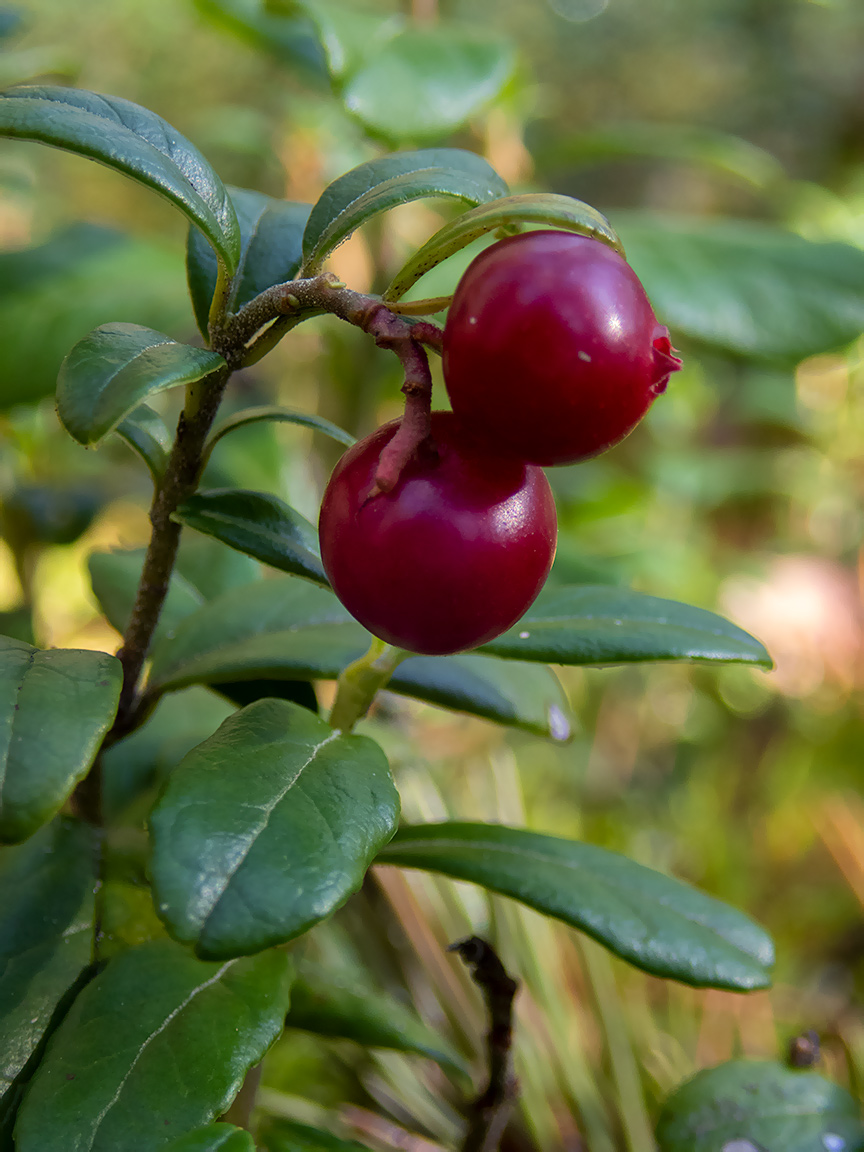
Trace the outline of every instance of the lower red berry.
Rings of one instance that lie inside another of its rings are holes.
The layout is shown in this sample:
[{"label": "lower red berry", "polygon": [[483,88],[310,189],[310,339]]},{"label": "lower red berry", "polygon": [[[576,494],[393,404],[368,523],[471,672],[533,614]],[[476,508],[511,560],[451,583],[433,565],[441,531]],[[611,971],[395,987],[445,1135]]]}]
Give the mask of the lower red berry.
[{"label": "lower red berry", "polygon": [[323,498],[319,526],[323,564],[338,598],[363,625],[385,641],[422,654],[447,654],[475,647],[502,633],[523,615],[545,582],[556,547],[556,516],[552,493],[541,469],[512,459],[502,459],[481,448],[450,412],[432,413],[432,440],[408,463],[392,491],[370,496],[380,453],[400,424],[392,421],[350,449],[336,466]]}]

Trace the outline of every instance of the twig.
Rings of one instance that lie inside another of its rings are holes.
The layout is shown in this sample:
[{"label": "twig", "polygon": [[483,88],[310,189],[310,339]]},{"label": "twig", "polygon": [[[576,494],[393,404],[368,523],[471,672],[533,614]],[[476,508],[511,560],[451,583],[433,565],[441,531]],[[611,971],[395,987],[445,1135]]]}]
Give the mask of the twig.
[{"label": "twig", "polygon": [[512,1034],[512,1006],[519,985],[507,972],[491,946],[481,938],[474,936],[449,946],[449,951],[455,951],[470,968],[472,979],[480,987],[486,1003],[490,1024],[487,1036],[488,1083],[483,1091],[471,1104],[468,1111],[468,1127],[459,1152],[496,1152],[518,1094],[518,1083],[513,1072],[511,1058]]}]

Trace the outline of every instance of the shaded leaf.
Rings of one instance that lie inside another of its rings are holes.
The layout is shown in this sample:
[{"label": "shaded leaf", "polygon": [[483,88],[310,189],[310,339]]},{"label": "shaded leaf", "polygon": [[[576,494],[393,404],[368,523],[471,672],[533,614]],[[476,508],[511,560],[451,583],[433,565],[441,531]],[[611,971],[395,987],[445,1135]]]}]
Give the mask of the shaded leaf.
[{"label": "shaded leaf", "polygon": [[[88,566],[93,592],[109,623],[122,635],[127,627],[140,577],[144,558],[144,549],[112,552],[94,552],[88,558]],[[156,638],[173,634],[182,619],[198,610],[204,599],[190,583],[176,572],[171,577],[168,594],[162,608],[155,633]]]},{"label": "shaded leaf", "polygon": [[770,936],[743,914],[685,884],[603,848],[500,825],[454,822],[402,828],[379,855],[378,862],[433,871],[477,884],[520,901],[587,933],[627,962],[644,971],[698,987],[713,987],[741,991],[769,986],[774,954]]},{"label": "shaded leaf", "polygon": [[267,1152],[369,1152],[368,1148],[350,1140],[341,1139],[326,1131],[291,1120],[280,1118],[270,1118],[263,1125],[259,1135]]},{"label": "shaded leaf", "polygon": [[859,1107],[847,1091],[812,1072],[793,1070],[775,1063],[737,1059],[697,1073],[667,1099],[656,1127],[660,1152],[838,1152],[859,1152],[864,1146],[864,1130],[860,1118]]},{"label": "shaded leaf", "polygon": [[621,243],[605,217],[591,206],[567,196],[548,193],[531,193],[498,199],[464,213],[435,233],[406,263],[394,278],[383,297],[385,301],[397,301],[424,275],[439,264],[482,236],[504,227],[509,228],[525,225],[546,225],[592,237],[601,241],[623,254]]},{"label": "shaded leaf", "polygon": [[750,663],[771,668],[771,657],[760,642],[730,622],[703,609],[615,587],[586,585],[544,589],[517,625],[479,650],[493,655],[563,664],[602,665],[642,661],[697,661]]},{"label": "shaded leaf", "polygon": [[441,196],[460,199],[472,205],[489,201],[506,194],[508,188],[483,158],[473,153],[456,149],[428,149],[387,156],[359,165],[329,185],[312,209],[303,238],[304,274],[310,275],[318,271],[325,257],[363,223],[379,213],[416,199]]},{"label": "shaded leaf", "polygon": [[166,1152],[255,1152],[255,1144],[249,1132],[226,1123],[217,1123],[186,1134],[166,1147]]},{"label": "shaded leaf", "polygon": [[21,1108],[15,1132],[17,1152],[141,1152],[162,1147],[181,1131],[201,1125],[223,1113],[238,1090],[248,1069],[258,1062],[281,1030],[290,986],[290,961],[282,952],[272,950],[253,958],[219,964],[201,962],[170,941],[154,941],[116,956],[79,996],[52,1039]]},{"label": "shaded leaf", "polygon": [[195,6],[200,12],[254,47],[267,51],[281,62],[295,68],[300,66],[313,78],[326,76],[326,65],[323,51],[311,21],[305,17],[274,11],[274,5],[266,0],[195,0]]},{"label": "shaded leaf", "polygon": [[208,455],[219,440],[225,435],[238,428],[262,421],[285,422],[305,427],[322,433],[349,447],[356,442],[356,438],[330,421],[317,415],[296,411],[273,405],[263,405],[241,410],[226,418],[218,424],[211,435],[207,448]]},{"label": "shaded leaf", "polygon": [[317,529],[297,512],[278,498],[270,494],[236,489],[225,489],[196,493],[177,508],[173,518],[186,526],[214,537],[227,545],[279,570],[305,577],[319,584],[329,584],[321,562]]},{"label": "shaded leaf", "polygon": [[246,585],[261,578],[260,565],[250,557],[224,545],[215,539],[196,533],[182,533],[175,570],[207,600],[212,599],[230,589]]},{"label": "shaded leaf", "polygon": [[84,445],[97,444],[147,397],[166,389],[195,382],[225,366],[224,360],[215,352],[179,343],[159,332],[133,324],[111,323],[97,328],[72,348],[60,368],[57,390],[58,413],[69,434]]},{"label": "shaded leaf", "polygon": [[160,481],[165,469],[171,445],[171,434],[161,417],[146,404],[141,404],[122,420],[116,429],[117,434],[137,453],[147,466],[155,483]]},{"label": "shaded leaf", "polygon": [[[174,636],[154,647],[151,683],[171,690],[193,683],[216,683],[227,680],[290,679],[332,679],[368,649],[371,637],[350,615],[330,591],[290,577],[277,577],[219,597],[177,628]],[[492,660],[480,655],[468,654],[447,657],[411,656],[399,666],[387,686],[394,691],[546,735],[564,738],[569,734],[567,701],[557,680],[548,669],[521,662]]]},{"label": "shaded leaf", "polygon": [[80,780],[86,775],[114,718],[122,680],[122,669],[117,658],[102,652],[65,649],[42,651],[22,642],[0,636],[0,842],[18,842],[27,838],[57,813]]},{"label": "shaded leaf", "polygon": [[177,767],[151,817],[152,853],[151,872],[159,913],[177,939],[194,945],[200,955],[218,958],[248,954],[298,936],[338,908],[359,887],[375,853],[394,834],[400,805],[383,751],[366,737],[340,735],[308,710],[282,700],[262,699],[228,718],[211,738],[191,751]]},{"label": "shaded leaf", "polygon": [[220,179],[196,148],[158,115],[123,98],[106,96],[78,89],[47,86],[20,86],[0,94],[0,135],[41,142],[99,161],[139,181],[173,202],[206,236],[224,262],[229,272],[234,273],[240,254],[240,239],[236,216]]},{"label": "shaded leaf", "polygon": [[334,79],[342,79],[354,73],[372,56],[405,27],[404,17],[398,14],[386,16],[357,10],[348,3],[334,3],[329,0],[300,0],[299,5],[307,14],[315,27],[326,57],[327,68]]},{"label": "shaded leaf", "polygon": [[[235,209],[240,231],[240,258],[228,300],[228,309],[236,311],[268,287],[293,279],[299,270],[302,258],[302,236],[310,211],[310,205],[276,199],[252,190],[229,186],[228,193]],[[199,329],[206,338],[208,334],[208,316],[217,281],[218,265],[215,254],[198,229],[193,227],[189,231],[186,256],[188,282]]]}]

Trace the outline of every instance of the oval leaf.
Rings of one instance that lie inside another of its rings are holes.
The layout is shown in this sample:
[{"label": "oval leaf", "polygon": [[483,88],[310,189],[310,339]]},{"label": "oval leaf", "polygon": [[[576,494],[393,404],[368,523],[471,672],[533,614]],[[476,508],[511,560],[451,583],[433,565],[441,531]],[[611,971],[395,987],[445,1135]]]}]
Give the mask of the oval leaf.
[{"label": "oval leaf", "polygon": [[141,404],[122,420],[116,429],[117,434],[140,456],[147,466],[155,483],[159,482],[163,476],[171,445],[171,434],[161,417],[146,404]]},{"label": "oval leaf", "polygon": [[332,78],[341,79],[354,73],[387,42],[404,28],[405,17],[397,13],[389,16],[356,10],[350,3],[337,4],[329,0],[299,0],[298,6],[306,12],[316,29],[326,56],[327,68]]},{"label": "oval leaf", "polygon": [[103,652],[61,649],[42,651],[22,642],[0,636],[0,841],[15,843],[26,839],[58,812],[80,780],[86,775],[114,718],[122,680],[122,670],[118,659]]},{"label": "oval leaf", "polygon": [[94,903],[94,831],[89,826],[61,818],[35,834],[23,845],[0,852],[0,1117],[19,1087],[23,1072],[51,1026],[62,1000],[90,962],[93,939]]},{"label": "oval leaf", "polygon": [[[237,311],[266,288],[295,278],[302,260],[302,238],[310,210],[310,205],[276,199],[249,189],[229,187],[228,193],[237,215],[241,241],[240,257],[227,305],[230,310]],[[190,228],[187,243],[187,276],[197,322],[201,332],[207,339],[209,313],[218,278],[218,263],[213,250],[197,228]]]},{"label": "oval leaf", "polygon": [[240,257],[240,235],[235,213],[222,182],[198,150],[160,116],[125,99],[101,95],[84,90],[50,86],[20,86],[0,94],[0,135],[41,142],[97,160],[139,181],[169,199],[204,233],[232,275]]},{"label": "oval leaf", "polygon": [[338,426],[322,417],[273,405],[264,405],[241,410],[220,422],[211,435],[206,451],[208,457],[216,443],[225,435],[238,428],[262,421],[286,422],[318,431],[349,447],[356,443],[356,438]]},{"label": "oval leaf", "polygon": [[703,609],[610,586],[584,586],[545,588],[517,625],[480,649],[496,656],[578,665],[605,665],[644,661],[672,661],[741,662],[772,668],[771,657],[759,641],[730,622]]},{"label": "oval leaf", "polygon": [[342,1139],[326,1131],[291,1120],[280,1118],[273,1118],[266,1121],[259,1135],[267,1152],[371,1152],[368,1148],[353,1141]]},{"label": "oval leaf", "polygon": [[857,1103],[844,1089],[812,1072],[793,1070],[775,1063],[739,1059],[699,1072],[682,1086],[665,1102],[656,1131],[661,1152],[816,1152],[859,1152],[864,1146],[864,1133]]},{"label": "oval leaf", "polygon": [[470,152],[456,149],[428,149],[383,157],[360,165],[329,185],[312,209],[303,237],[304,275],[311,275],[318,271],[325,257],[357,228],[376,214],[416,199],[440,196],[456,198],[471,204],[479,204],[507,194],[507,186],[482,157]]},{"label": "oval leaf", "polygon": [[166,1147],[165,1152],[255,1152],[255,1144],[249,1132],[226,1123],[217,1123],[186,1134]]},{"label": "oval leaf", "polygon": [[[368,649],[372,636],[358,624],[330,591],[290,577],[280,577],[230,591],[198,611],[175,630],[175,635],[154,648],[150,682],[163,688],[174,689],[194,683],[268,679],[332,679]],[[411,656],[399,666],[387,686],[396,692],[556,738],[569,736],[568,704],[558,681],[548,668],[512,661],[495,661],[479,655],[468,654],[446,657]]]},{"label": "oval leaf", "polygon": [[153,850],[151,872],[159,914],[177,939],[194,945],[200,955],[219,958],[248,954],[297,937],[343,904],[360,886],[372,858],[395,832],[400,804],[383,751],[366,737],[340,735],[311,712],[287,701],[264,698],[229,717],[212,737],[191,751],[177,767],[151,817]]},{"label": "oval leaf", "polygon": [[[92,553],[87,561],[93,592],[110,624],[122,635],[128,624],[141,574],[144,555],[143,549],[121,552]],[[176,571],[171,578],[168,594],[162,608],[155,634],[157,638],[171,635],[184,617],[192,614],[202,605],[203,599],[197,590]]]},{"label": "oval leaf", "polygon": [[169,388],[194,382],[225,366],[225,361],[215,352],[179,343],[156,331],[133,324],[113,323],[97,328],[72,348],[60,368],[57,390],[58,414],[67,431],[82,445],[96,445],[148,396]]},{"label": "oval leaf", "polygon": [[15,1133],[17,1152],[134,1152],[163,1146],[175,1133],[202,1125],[223,1113],[239,1090],[247,1070],[258,1062],[281,1030],[290,987],[290,960],[275,949],[250,959],[219,964],[201,962],[170,941],[154,941],[119,954],[83,991],[52,1038],[20,1111]]},{"label": "oval leaf", "polygon": [[680,882],[603,848],[500,825],[456,822],[402,828],[379,855],[378,862],[439,872],[460,880],[467,880],[517,900],[580,929],[632,965],[654,975],[670,978],[698,987],[714,987],[740,991],[769,986],[774,955],[772,942],[765,932],[742,913]]},{"label": "oval leaf", "polygon": [[382,298],[386,301],[397,301],[424,275],[440,263],[484,235],[502,228],[520,227],[524,225],[547,225],[598,239],[623,254],[621,242],[604,216],[591,206],[567,196],[548,193],[531,193],[497,200],[464,213],[441,229],[415,253],[397,274]]}]

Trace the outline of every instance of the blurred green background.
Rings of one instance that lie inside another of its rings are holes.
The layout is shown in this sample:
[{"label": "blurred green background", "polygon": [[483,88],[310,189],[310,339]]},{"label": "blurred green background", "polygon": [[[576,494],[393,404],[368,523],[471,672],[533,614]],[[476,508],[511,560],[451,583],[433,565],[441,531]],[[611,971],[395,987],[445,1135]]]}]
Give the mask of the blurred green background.
[{"label": "blurred green background", "polygon": [[[605,845],[688,880],[749,912],[775,934],[779,957],[775,990],[744,997],[686,989],[636,974],[559,926],[466,887],[388,869],[306,948],[340,966],[370,963],[378,983],[411,1000],[424,1017],[471,1051],[483,1027],[474,991],[440,947],[476,929],[489,934],[525,985],[519,1004],[520,1121],[507,1147],[648,1151],[655,1104],[693,1069],[739,1054],[775,1056],[805,1027],[822,1033],[826,1072],[855,1087],[864,1072],[864,851],[861,550],[864,498],[864,7],[856,0],[461,0],[293,5],[253,0],[36,0],[0,11],[0,85],[44,77],[130,98],[158,112],[202,149],[226,182],[308,202],[345,169],[391,148],[444,142],[483,152],[517,192],[543,188],[585,199],[610,217],[686,364],[639,429],[602,459],[551,471],[562,529],[553,580],[621,584],[721,611],[761,638],[777,661],[774,673],[680,666],[563,671],[577,724],[573,740],[559,745],[388,697],[366,723],[390,754],[409,818],[496,818]],[[103,321],[132,320],[196,343],[184,272],[182,217],[147,191],[94,164],[35,145],[0,145],[0,625],[52,644],[115,648],[118,636],[99,618],[85,572],[91,550],[145,542],[148,477],[122,442],[85,453],[58,428],[51,398],[58,365],[73,342]],[[454,1089],[432,1063],[288,1033],[269,1059],[260,1101],[272,1113],[317,1120],[338,1111],[371,1140],[387,1120],[447,1144],[458,1128]],[[232,387],[231,406],[275,400],[321,413],[360,435],[399,411],[399,367],[357,332],[323,318],[305,325]],[[298,429],[258,424],[219,443],[209,480],[277,492],[313,519],[335,450]],[[354,288],[380,291],[404,258],[450,216],[439,202],[422,202],[366,227],[335,254],[331,266]],[[454,283],[470,253],[433,272],[412,295],[437,296]],[[382,927],[370,941],[367,903]]]}]

